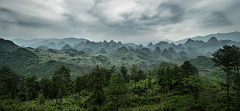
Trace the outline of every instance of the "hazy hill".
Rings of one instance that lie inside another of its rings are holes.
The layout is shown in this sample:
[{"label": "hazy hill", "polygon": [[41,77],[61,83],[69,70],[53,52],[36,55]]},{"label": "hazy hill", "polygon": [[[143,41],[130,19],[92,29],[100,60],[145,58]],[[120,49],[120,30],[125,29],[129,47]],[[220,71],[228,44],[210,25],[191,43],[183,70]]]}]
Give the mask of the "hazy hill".
[{"label": "hazy hill", "polygon": [[183,44],[187,42],[189,40],[187,39],[196,40],[200,40],[206,42],[212,37],[215,37],[219,40],[230,40],[238,42],[240,42],[240,32],[235,31],[235,32],[226,33],[222,33],[212,34],[204,36],[200,36],[192,37],[184,39],[174,42],[176,44]]},{"label": "hazy hill", "polygon": [[73,48],[67,44],[62,48],[62,50],[71,49]]},{"label": "hazy hill", "polygon": [[0,46],[1,50],[0,51],[11,51],[15,49],[20,48],[20,47],[15,44],[11,41],[9,40],[5,40],[1,38],[0,39]]},{"label": "hazy hill", "polygon": [[62,41],[57,44],[57,49],[59,49],[59,50],[63,48],[66,44],[64,41]]},{"label": "hazy hill", "polygon": [[87,39],[79,38],[75,38],[71,37],[71,38],[55,39],[57,38],[49,39],[34,39],[30,40],[18,39],[12,39],[13,42],[20,46],[25,45],[23,46],[31,47],[35,48],[41,45],[44,45],[52,42],[56,44],[57,44],[63,41],[65,43],[71,45],[69,46],[73,46],[75,44],[82,42],[82,41],[85,42],[87,41]]},{"label": "hazy hill", "polygon": [[[214,78],[216,74],[208,71],[216,71],[212,66],[211,60],[207,57],[210,57],[212,52],[216,51],[221,47],[226,44],[234,44],[240,46],[239,42],[228,40],[218,40],[213,37],[206,42],[200,41],[190,40],[184,44],[180,45],[170,44],[166,42],[160,42],[156,44],[149,44],[146,48],[142,45],[136,45],[134,46],[126,44],[117,43],[113,41],[107,42],[90,42],[92,41],[84,42],[77,43],[74,48],[67,44],[63,48],[63,50],[55,50],[51,49],[41,50],[41,48],[49,48],[46,46],[39,46],[38,49],[29,47],[25,48],[20,47],[9,40],[0,39],[0,66],[7,65],[11,68],[17,73],[26,76],[37,75],[38,77],[51,76],[54,70],[62,65],[70,68],[72,76],[70,77],[74,77],[79,74],[84,74],[89,71],[97,65],[101,65],[105,67],[109,67],[114,65],[118,68],[123,64],[130,67],[132,64],[136,64],[137,66],[147,70],[148,69],[156,66],[164,61],[173,63],[177,64],[181,64],[183,61],[190,60],[192,64],[196,65],[197,68],[201,70],[201,74],[210,74],[208,77]],[[57,46],[53,41],[50,45]],[[65,42],[59,42],[59,44],[65,44]]]}]

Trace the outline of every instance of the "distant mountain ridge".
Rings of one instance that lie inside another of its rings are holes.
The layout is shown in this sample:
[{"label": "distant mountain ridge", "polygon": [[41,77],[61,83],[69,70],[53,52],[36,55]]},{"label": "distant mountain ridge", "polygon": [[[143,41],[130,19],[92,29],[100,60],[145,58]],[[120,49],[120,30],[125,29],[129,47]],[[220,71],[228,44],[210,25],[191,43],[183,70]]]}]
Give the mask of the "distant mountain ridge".
[{"label": "distant mountain ridge", "polygon": [[[76,38],[70,37],[72,38],[67,38],[59,39],[55,38],[47,39],[35,39],[29,40],[21,39],[17,38],[19,39],[14,39],[10,40],[12,41],[16,44],[20,46],[31,47],[35,48],[41,45],[41,46],[52,42],[56,44],[59,44],[63,42],[64,43],[63,46],[67,44],[71,45],[69,46],[73,46],[73,45],[81,42],[85,42],[89,40],[88,39],[80,38]],[[59,48],[60,49],[63,47]]]},{"label": "distant mountain ridge", "polygon": [[[231,32],[229,33],[222,33],[212,34],[205,36],[199,36],[188,39],[184,39],[176,42],[174,43],[170,43],[165,41],[161,41],[155,44],[154,45],[151,41],[147,46],[143,46],[142,44],[137,45],[133,43],[128,43],[124,44],[120,42],[116,42],[112,40],[108,42],[105,40],[102,42],[96,42],[81,38],[75,38],[53,39],[37,39],[29,40],[17,39],[13,39],[14,43],[19,43],[18,45],[20,46],[25,45],[25,47],[31,47],[40,49],[44,50],[53,49],[57,50],[74,49],[78,51],[83,51],[87,53],[88,54],[108,54],[116,52],[119,48],[125,47],[129,52],[134,53],[136,52],[144,55],[148,55],[148,53],[153,53],[153,52],[157,53],[162,52],[166,56],[171,55],[166,51],[168,51],[172,54],[176,54],[181,52],[184,51],[188,55],[195,57],[200,54],[207,56],[210,56],[212,52],[213,52],[220,48],[224,45],[235,45],[240,46],[240,42],[238,42],[240,38],[240,32]],[[28,45],[24,44],[19,44],[22,43],[26,43],[26,41]],[[157,46],[158,47],[160,48],[156,50]],[[31,42],[35,42],[36,43],[31,43]],[[147,50],[144,48],[148,48]]]},{"label": "distant mountain ridge", "polygon": [[[7,65],[14,69],[19,73],[29,75],[27,69],[31,69],[30,74],[36,74],[36,70],[40,70],[41,77],[53,74],[54,69],[63,65],[70,67],[73,73],[77,74],[81,71],[81,74],[85,73],[87,67],[92,67],[96,65],[102,64],[103,66],[116,65],[120,65],[124,64],[127,65],[136,64],[142,67],[154,67],[160,63],[164,61],[175,62],[180,64],[184,61],[197,58],[197,57],[202,56],[211,57],[212,53],[216,51],[220,48],[225,45],[235,45],[240,46],[240,42],[229,40],[217,40],[217,37],[212,37],[206,42],[200,40],[196,40],[188,39],[186,43],[177,45],[173,43],[163,42],[164,41],[154,44],[150,42],[148,46],[129,44],[123,44],[120,42],[116,42],[112,40],[108,42],[107,41],[99,42],[85,41],[87,42],[81,42],[72,46],[63,42],[59,42],[59,44],[52,42],[47,43],[48,46],[40,46],[37,48],[26,47],[28,48],[21,47],[9,40],[0,39],[0,66]],[[64,45],[61,50],[49,49],[49,47],[58,45],[56,46]],[[47,70],[47,73],[44,71]]]},{"label": "distant mountain ridge", "polygon": [[206,42],[212,37],[216,37],[216,39],[221,40],[230,40],[238,42],[240,42],[240,32],[234,31],[236,32],[223,33],[211,34],[204,36],[200,36],[192,37],[184,39],[174,42],[176,44],[182,44],[186,43],[188,39],[195,40],[200,40]]}]

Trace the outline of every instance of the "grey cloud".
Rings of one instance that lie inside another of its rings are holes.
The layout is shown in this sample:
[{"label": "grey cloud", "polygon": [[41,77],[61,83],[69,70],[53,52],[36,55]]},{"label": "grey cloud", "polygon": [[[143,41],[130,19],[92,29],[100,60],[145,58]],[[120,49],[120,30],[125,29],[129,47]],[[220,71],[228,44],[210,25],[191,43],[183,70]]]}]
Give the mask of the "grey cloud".
[{"label": "grey cloud", "polygon": [[16,14],[12,11],[4,8],[0,8],[0,22],[7,22],[11,23],[12,22],[16,22],[17,20],[17,14]]},{"label": "grey cloud", "polygon": [[[159,4],[157,11],[158,11],[155,15],[151,16],[146,15],[148,14],[142,13],[142,15],[138,18],[132,18],[131,20],[131,15],[135,13],[123,13],[119,15],[123,18],[124,18],[124,20],[120,22],[116,23],[114,23],[107,21],[107,19],[98,13],[97,14],[97,9],[91,9],[91,11],[89,11],[92,15],[98,18],[99,18],[100,22],[110,27],[115,29],[114,34],[128,35],[146,33],[152,33],[156,32],[154,28],[154,26],[159,25],[164,25],[177,23],[183,21],[184,12],[185,10],[181,8],[178,4],[174,4],[169,2],[166,2],[162,4]],[[161,12],[162,14],[163,9],[167,9],[170,10],[173,15],[174,16],[168,17],[164,17],[166,18],[160,17]],[[97,5],[96,3],[95,5]]]},{"label": "grey cloud", "polygon": [[206,17],[202,22],[203,23],[203,27],[209,28],[210,27],[215,27],[228,26],[232,25],[231,21],[229,21],[225,14],[222,12],[212,12],[210,16]]},{"label": "grey cloud", "polygon": [[[164,25],[169,24],[176,23],[180,22],[184,20],[183,18],[185,10],[181,8],[181,7],[176,4],[171,3],[167,2],[161,4],[159,4],[158,9],[158,13],[155,15],[150,17],[144,14],[143,13],[140,19],[140,20],[145,21],[151,21],[147,23],[144,25],[159,25],[157,24]],[[164,9],[165,10],[167,9],[171,10],[169,11],[174,15],[171,17],[165,17],[167,18],[160,17],[160,14],[163,13]]]},{"label": "grey cloud", "polygon": [[12,13],[12,11],[8,9],[4,8],[0,8],[0,12],[7,12],[10,13],[8,12]]},{"label": "grey cloud", "polygon": [[16,25],[28,27],[33,27],[38,28],[45,27],[49,27],[50,25],[45,22],[43,22],[37,18],[31,18],[27,19],[24,17],[23,17],[17,13],[13,11],[7,9],[1,8],[0,9],[0,22],[3,24]]},{"label": "grey cloud", "polygon": [[[17,0],[14,2],[19,4],[19,9],[9,7],[12,6],[17,6],[12,2],[8,2],[7,0],[3,0],[0,6],[0,28],[5,30],[0,30],[0,36],[5,36],[11,38],[16,38],[16,36],[10,36],[12,32],[14,35],[25,36],[24,33],[20,33],[15,30],[21,30],[32,31],[28,38],[33,36],[38,37],[43,36],[48,37],[48,33],[52,37],[57,36],[55,37],[78,36],[83,37],[87,35],[93,40],[101,35],[102,39],[108,38],[112,39],[120,37],[127,41],[126,37],[132,37],[136,40],[141,40],[137,37],[145,35],[151,40],[152,36],[159,39],[158,36],[164,37],[170,39],[175,39],[174,35],[182,38],[192,36],[194,35],[207,34],[211,33],[210,28],[220,32],[225,31],[223,27],[240,25],[239,20],[240,20],[239,16],[234,16],[240,11],[233,11],[240,9],[236,4],[240,4],[240,1],[226,1],[227,4],[224,8],[212,7],[213,3],[226,5],[220,1],[207,1],[204,3],[200,3],[203,1],[195,1],[190,3],[188,0],[172,0],[164,2],[160,2],[157,0],[142,1],[130,0],[121,2],[131,2],[132,5],[119,7],[121,8],[117,10],[113,10],[118,6],[122,4],[113,4],[108,2],[113,2],[116,0],[90,0],[86,2],[82,2],[77,0],[66,0],[61,3],[56,2],[56,7],[50,7],[47,5],[54,6],[54,0],[52,0],[53,4],[44,4],[45,2],[41,4],[35,1],[29,2],[25,0]],[[30,14],[25,12],[30,8],[25,5],[21,5],[22,2],[30,5],[33,4],[34,11],[39,12],[36,14]],[[47,18],[42,12],[48,12],[49,11],[50,15],[56,13],[54,17]],[[233,31],[240,31],[240,28],[229,28]],[[187,35],[188,31],[196,32],[196,34]],[[4,3],[9,3],[8,6],[1,5]],[[204,28],[208,28],[207,30],[203,30]],[[198,31],[202,31],[201,33],[197,33]],[[48,30],[45,35],[45,30]],[[228,14],[232,12],[234,14]],[[16,26],[13,28],[10,26]],[[54,20],[59,18],[59,20]]]},{"label": "grey cloud", "polygon": [[52,25],[44,23],[40,23],[36,21],[19,21],[18,20],[17,25],[19,25],[27,27],[41,28],[49,27],[52,26]]}]

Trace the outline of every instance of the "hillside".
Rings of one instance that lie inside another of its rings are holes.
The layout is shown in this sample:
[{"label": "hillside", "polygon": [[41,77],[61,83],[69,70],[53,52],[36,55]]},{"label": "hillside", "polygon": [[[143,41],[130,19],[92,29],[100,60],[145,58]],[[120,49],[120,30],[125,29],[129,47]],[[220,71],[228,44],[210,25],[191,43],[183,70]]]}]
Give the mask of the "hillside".
[{"label": "hillside", "polygon": [[[83,75],[92,70],[96,65],[100,65],[106,68],[115,65],[117,69],[123,64],[129,67],[133,64],[144,69],[145,71],[159,65],[160,63],[165,62],[170,62],[176,64],[182,64],[183,61],[190,60],[191,63],[199,69],[200,74],[212,81],[214,81],[217,75],[213,73],[220,69],[213,67],[213,64],[209,57],[213,51],[226,44],[237,44],[238,42],[228,40],[228,42],[224,41],[218,41],[215,37],[211,37],[208,42],[189,40],[185,44],[181,45],[169,44],[166,42],[160,42],[156,44],[150,44],[146,47],[140,45],[134,46],[136,47],[126,45],[127,47],[123,44],[112,41],[108,42],[98,43],[87,41],[86,43],[82,42],[74,46],[85,50],[78,50],[73,48],[69,45],[64,42],[60,42],[63,46],[63,50],[45,49],[40,49],[45,47],[31,48],[32,47],[23,48],[18,46],[11,41],[2,39],[0,41],[1,57],[0,66],[6,65],[13,69],[15,72],[25,76],[29,76],[36,75],[41,78],[47,76],[51,76],[54,72],[55,69],[63,65],[70,68],[72,78],[79,74]],[[100,50],[96,53],[90,53],[94,47],[98,47]],[[115,45],[120,48],[113,48],[107,46]],[[221,76],[221,80],[226,77]],[[106,52],[112,50],[112,53]],[[222,71],[220,75],[223,75]],[[208,52],[211,50],[211,53]]]},{"label": "hillside", "polygon": [[[33,108],[37,110],[117,110],[165,110],[170,111],[178,109],[181,110],[210,110],[215,109],[219,110],[226,109],[226,100],[226,89],[229,88],[231,100],[230,105],[231,110],[238,107],[236,101],[239,96],[237,95],[239,91],[236,81],[237,75],[229,75],[231,83],[227,88],[226,81],[226,73],[222,71],[219,67],[213,66],[213,62],[209,57],[198,55],[197,51],[206,45],[210,49],[216,45],[221,46],[222,42],[212,38],[207,42],[190,40],[185,44],[176,46],[177,50],[172,47],[167,48],[167,46],[174,46],[174,44],[169,44],[166,42],[148,46],[149,48],[139,45],[135,47],[128,46],[128,48],[123,46],[111,53],[107,53],[103,48],[96,54],[87,54],[86,52],[77,50],[66,44],[62,50],[56,50],[50,49],[44,50],[37,48],[26,47],[26,48],[20,47],[8,40],[0,39],[0,55],[1,59],[0,64],[0,73],[2,78],[0,90],[0,110],[33,110]],[[194,53],[198,57],[190,60],[190,53]],[[90,41],[86,43],[88,47],[93,47]],[[198,43],[203,46],[200,47],[192,45]],[[100,97],[100,105],[95,102]],[[179,47],[188,47],[186,51]],[[166,46],[162,51],[159,46]],[[225,43],[237,43],[232,41],[224,42]],[[156,46],[155,51],[150,48]],[[115,44],[112,42],[108,44]]]}]

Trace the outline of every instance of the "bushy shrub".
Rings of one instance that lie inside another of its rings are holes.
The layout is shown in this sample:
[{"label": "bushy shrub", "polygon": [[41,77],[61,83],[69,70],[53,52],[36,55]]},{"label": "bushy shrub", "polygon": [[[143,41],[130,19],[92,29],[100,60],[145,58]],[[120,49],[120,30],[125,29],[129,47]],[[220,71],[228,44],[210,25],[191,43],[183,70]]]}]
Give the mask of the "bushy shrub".
[{"label": "bushy shrub", "polygon": [[40,104],[43,104],[45,101],[45,96],[44,98],[43,94],[39,94],[39,95],[38,99]]},{"label": "bushy shrub", "polygon": [[176,107],[171,104],[162,104],[159,109],[159,110],[164,111],[176,111],[177,110]]},{"label": "bushy shrub", "polygon": [[80,92],[80,96],[89,96],[89,93],[85,90],[84,90]]}]

